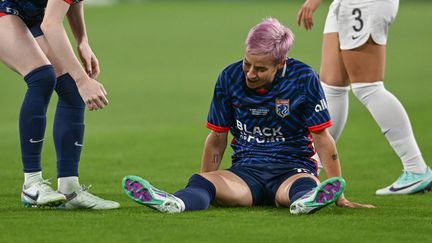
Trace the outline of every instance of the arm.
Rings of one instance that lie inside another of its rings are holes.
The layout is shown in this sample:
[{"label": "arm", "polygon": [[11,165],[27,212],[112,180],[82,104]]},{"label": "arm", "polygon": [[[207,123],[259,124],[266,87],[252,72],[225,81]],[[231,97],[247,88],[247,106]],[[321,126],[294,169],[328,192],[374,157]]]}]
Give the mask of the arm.
[{"label": "arm", "polygon": [[325,171],[328,178],[337,176],[340,177],[342,176],[340,164],[334,139],[331,136],[328,131],[328,129],[324,129],[316,132],[312,132],[311,134],[314,141],[315,147],[321,161],[323,165]]},{"label": "arm", "polygon": [[306,0],[305,2],[300,9],[297,16],[297,22],[300,27],[302,22],[303,22],[304,28],[308,30],[312,29],[313,25],[313,15],[316,10],[319,6],[321,2],[321,0]]},{"label": "arm", "polygon": [[55,0],[49,0],[45,12],[45,16],[40,28],[42,29],[50,47],[58,58],[62,66],[67,67],[68,71],[76,82],[78,89],[83,100],[89,108],[90,110],[102,108],[109,103],[106,97],[106,92],[103,86],[95,80],[89,77],[75,56],[63,25],[63,20],[69,9],[69,4],[63,1]]},{"label": "arm", "polygon": [[[316,132],[311,133],[315,146],[317,152],[322,163],[327,176],[327,178],[334,177],[338,176],[338,178],[342,176],[339,158],[338,155],[334,139],[331,136],[328,131],[328,129],[324,129]],[[336,204],[341,207],[354,208],[374,208],[374,205],[365,204],[361,204],[349,201],[343,194],[337,201]]]},{"label": "arm", "polygon": [[223,157],[224,152],[226,148],[227,142],[228,132],[217,132],[212,130],[207,137],[204,147],[201,166],[201,172],[208,172],[215,171],[218,169]]},{"label": "arm", "polygon": [[82,2],[75,4],[71,5],[67,14],[68,21],[76,41],[78,46],[77,50],[81,60],[85,68],[86,73],[92,78],[97,78],[100,72],[99,64],[98,60],[90,47],[88,40],[85,23],[84,16],[83,3]]}]

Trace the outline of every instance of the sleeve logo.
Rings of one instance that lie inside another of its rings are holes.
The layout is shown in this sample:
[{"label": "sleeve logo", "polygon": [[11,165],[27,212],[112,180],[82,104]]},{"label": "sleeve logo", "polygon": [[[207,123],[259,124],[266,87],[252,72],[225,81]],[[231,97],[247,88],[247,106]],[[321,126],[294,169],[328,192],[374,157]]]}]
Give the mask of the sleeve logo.
[{"label": "sleeve logo", "polygon": [[315,112],[320,112],[326,110],[328,107],[327,103],[325,99],[321,99],[320,102],[320,104],[317,104],[315,107]]}]

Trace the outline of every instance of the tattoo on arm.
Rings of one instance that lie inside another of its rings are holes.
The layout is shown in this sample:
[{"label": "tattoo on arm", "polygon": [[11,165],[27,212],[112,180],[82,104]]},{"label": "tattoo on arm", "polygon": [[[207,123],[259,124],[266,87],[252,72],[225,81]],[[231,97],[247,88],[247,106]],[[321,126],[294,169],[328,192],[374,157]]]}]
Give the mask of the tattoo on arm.
[{"label": "tattoo on arm", "polygon": [[336,154],[334,154],[331,156],[333,160],[338,160],[338,155]]},{"label": "tattoo on arm", "polygon": [[219,164],[221,160],[221,156],[219,155],[214,155],[213,157],[213,161],[211,161],[215,164]]}]

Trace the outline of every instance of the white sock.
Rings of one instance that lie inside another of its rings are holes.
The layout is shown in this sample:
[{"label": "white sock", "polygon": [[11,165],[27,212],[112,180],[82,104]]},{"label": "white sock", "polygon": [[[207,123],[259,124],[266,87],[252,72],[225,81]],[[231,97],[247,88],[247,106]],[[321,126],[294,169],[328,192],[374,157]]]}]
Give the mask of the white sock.
[{"label": "white sock", "polygon": [[404,170],[415,173],[426,173],[427,167],[416,142],[408,116],[404,108],[398,99],[392,94],[386,90],[382,81],[372,83],[353,83],[351,86],[354,94],[366,107],[370,112],[393,149],[400,158],[403,164]]},{"label": "white sock", "polygon": [[36,172],[24,173],[24,187],[27,188],[34,184],[35,183],[43,180],[42,175],[42,171],[40,171]]},{"label": "white sock", "polygon": [[323,168],[323,166],[318,154],[319,153],[315,153],[311,158],[315,160],[316,161],[318,166],[317,172],[318,176]]},{"label": "white sock", "polygon": [[329,131],[336,142],[341,134],[347,121],[349,104],[349,92],[350,88],[349,86],[345,87],[334,86],[326,84],[323,82],[321,82],[326,98],[328,105],[329,111],[333,125],[329,127]]},{"label": "white sock", "polygon": [[63,194],[69,194],[74,192],[80,188],[80,186],[79,181],[77,176],[71,176],[69,177],[64,177],[58,178],[58,191]]},{"label": "white sock", "polygon": [[183,212],[185,211],[185,205],[183,200],[173,195],[174,198],[179,202],[180,202],[181,210],[180,208],[181,212]]}]

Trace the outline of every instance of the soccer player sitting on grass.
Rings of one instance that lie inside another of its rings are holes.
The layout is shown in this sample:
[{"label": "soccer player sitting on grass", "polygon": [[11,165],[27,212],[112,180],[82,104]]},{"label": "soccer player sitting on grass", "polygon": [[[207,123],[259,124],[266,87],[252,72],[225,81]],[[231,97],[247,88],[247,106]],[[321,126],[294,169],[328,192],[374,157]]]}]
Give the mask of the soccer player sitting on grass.
[{"label": "soccer player sitting on grass", "polygon": [[[123,180],[123,187],[127,195],[136,202],[163,212],[176,213],[187,211],[207,209],[211,203],[227,206],[273,205],[279,207],[289,207],[292,214],[305,214],[312,213],[334,202],[341,207],[374,207],[348,201],[343,195],[345,181],[341,177],[341,170],[335,144],[327,129],[331,124],[325,98],[316,73],[307,65],[292,58],[286,58],[294,39],[292,32],[274,18],[268,18],[251,29],[246,40],[245,58],[229,66],[222,71],[217,81],[206,125],[211,131],[206,140],[203,155],[201,173],[193,175],[185,189],[180,190],[172,195],[154,187],[147,181],[137,176],[126,176]],[[234,135],[231,144],[234,151],[231,168],[224,170],[218,170],[227,144],[228,130]],[[317,163],[311,158],[315,153],[315,147],[322,160],[328,179],[321,183],[317,177]]]}]

